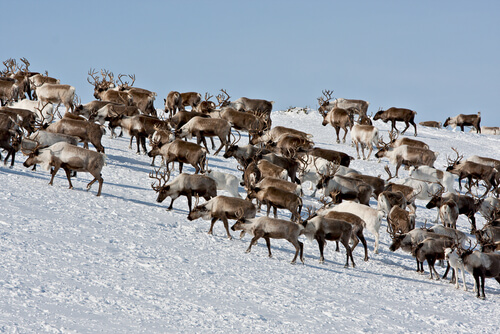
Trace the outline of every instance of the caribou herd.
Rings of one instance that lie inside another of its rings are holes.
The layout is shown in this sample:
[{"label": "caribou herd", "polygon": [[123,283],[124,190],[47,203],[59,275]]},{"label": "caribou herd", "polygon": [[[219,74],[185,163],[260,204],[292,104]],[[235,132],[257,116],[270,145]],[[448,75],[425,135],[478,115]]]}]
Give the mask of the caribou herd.
[{"label": "caribou herd", "polygon": [[[164,110],[155,109],[156,92],[134,86],[135,75],[115,75],[107,70],[88,70],[87,81],[93,86],[95,100],[81,104],[74,87],[42,73],[29,71],[30,62],[22,57],[19,64],[14,58],[4,61],[5,68],[0,74],[0,148],[8,153],[3,163],[13,167],[16,153],[20,150],[26,157],[23,165],[35,169],[37,164],[51,172],[50,186],[60,168],[65,171],[70,189],[77,172],[88,172],[95,178],[86,187],[98,182],[97,196],[101,195],[104,182],[101,171],[107,166],[102,141],[106,125],[113,132],[118,126],[130,136],[130,149],[135,137],[138,155],[142,151],[152,158],[151,185],[159,203],[170,197],[169,210],[174,210],[173,201],[182,195],[187,198],[189,213],[187,220],[203,219],[211,221],[210,235],[218,219],[223,222],[228,238],[232,238],[230,230],[253,234],[247,253],[260,237],[265,239],[270,257],[272,256],[270,239],[286,239],[295,247],[292,263],[298,258],[304,263],[302,235],[319,243],[320,263],[324,261],[323,249],[327,240],[342,243],[346,253],[346,267],[355,265],[353,250],[360,241],[364,248],[364,261],[370,260],[363,230],[368,230],[375,240],[373,252],[378,254],[381,223],[386,219],[388,233],[392,239],[391,252],[400,249],[415,256],[418,273],[424,271],[423,263],[427,261],[431,279],[439,275],[434,266],[436,260],[446,260],[453,271],[452,277],[458,289],[458,269],[462,270],[465,290],[465,270],[473,275],[478,298],[484,298],[484,278],[491,277],[500,282],[500,179],[500,161],[487,157],[472,156],[464,160],[458,148],[451,148],[457,157],[449,158],[447,170],[439,170],[434,165],[438,154],[425,142],[401,136],[412,124],[417,137],[416,111],[394,107],[368,115],[368,101],[332,97],[333,91],[325,90],[318,101],[323,126],[332,126],[336,132],[336,142],[340,143],[340,130],[344,131],[343,144],[349,131],[359,159],[369,159],[374,148],[377,160],[386,159],[396,168],[393,176],[389,166],[385,167],[388,177],[365,175],[349,166],[354,157],[342,152],[315,146],[313,135],[296,129],[272,125],[273,101],[242,97],[233,101],[224,88],[213,102],[210,93],[186,92],[170,91],[164,98]],[[491,127],[480,127],[481,114],[449,116],[442,126],[461,127],[472,126],[477,133],[494,133]],[[235,159],[242,178],[212,168],[206,137],[211,139],[212,156],[223,152],[223,159]],[[426,209],[438,208],[438,215],[431,228],[415,227],[418,216],[415,200],[426,200]],[[471,223],[470,234],[457,230],[458,215],[465,215]],[[388,142],[384,141],[376,124],[377,120],[391,123]],[[481,214],[487,222],[480,230],[476,225],[475,214]],[[409,178],[399,178],[400,166],[410,169]],[[426,121],[418,125],[440,128],[442,122]],[[184,162],[194,167],[194,174],[182,173]],[[248,145],[238,145],[242,132],[248,133]],[[304,205],[306,198],[321,203],[319,208]],[[159,169],[154,167],[156,155],[162,158]],[[179,173],[170,181],[176,161]],[[405,127],[400,133],[396,122],[405,122]],[[263,203],[267,212],[257,217]],[[60,104],[65,106],[64,115],[59,110]],[[369,206],[372,200],[377,201],[377,206]],[[230,229],[229,220],[237,220]],[[466,192],[462,193],[463,178]],[[220,141],[217,148],[213,139]],[[305,189],[313,192],[306,196]],[[246,192],[242,197],[239,188]]]}]

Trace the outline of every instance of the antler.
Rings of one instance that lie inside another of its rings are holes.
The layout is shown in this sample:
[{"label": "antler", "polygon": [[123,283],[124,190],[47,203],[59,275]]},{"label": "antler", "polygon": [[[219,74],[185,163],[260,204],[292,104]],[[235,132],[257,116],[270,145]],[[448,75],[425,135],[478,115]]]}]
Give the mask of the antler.
[{"label": "antler", "polygon": [[24,145],[20,145],[20,149],[23,154],[28,156],[37,150],[40,146],[40,142],[34,139],[30,139],[32,140],[36,143],[35,147],[31,150],[27,150],[22,146]]},{"label": "antler", "polygon": [[207,91],[205,94],[204,100],[208,102],[213,96],[214,95],[210,95]]},{"label": "antler", "polygon": [[454,166],[460,162],[463,158],[463,155],[460,155],[457,149],[452,147],[451,149],[455,152],[457,156],[455,160],[454,161],[447,157],[447,159],[449,166]]},{"label": "antler", "polygon": [[327,197],[323,196],[321,196],[319,200],[320,203],[323,204],[321,208],[320,206],[320,209],[325,209],[334,204],[333,200],[328,200]]},{"label": "antler", "polygon": [[414,191],[411,196],[407,200],[407,202],[413,202],[414,199],[418,197],[417,196],[421,193],[423,189],[422,185],[420,185],[419,188],[419,190],[414,189]]},{"label": "antler", "polygon": [[15,59],[9,58],[9,59],[3,62],[3,63],[6,67],[9,73],[14,74],[15,74],[17,69],[18,69],[17,64]]},{"label": "antler", "polygon": [[100,83],[99,77],[95,75],[98,73],[94,68],[93,70],[92,68],[88,71],[88,75],[95,81],[91,82],[89,79],[89,77],[87,77],[87,80],[91,85],[96,86]]},{"label": "antler", "polygon": [[222,89],[221,90],[222,94],[218,94],[216,97],[219,103],[218,103],[217,107],[222,107],[229,102],[230,97],[226,90]]},{"label": "antler", "polygon": [[161,169],[152,169],[154,170],[149,173],[150,178],[158,180],[158,185],[156,186],[154,181],[151,185],[152,189],[158,192],[165,186],[165,184],[169,181],[171,173],[170,170],[167,166],[164,172],[160,172]]},{"label": "antler", "polygon": [[81,98],[75,93],[73,101],[74,105],[77,106],[81,105]]},{"label": "antler", "polygon": [[238,139],[235,138],[237,137],[233,135],[231,131],[231,134],[234,136],[235,140],[230,143],[229,146],[232,146],[237,144],[241,138],[241,134],[238,130],[234,130],[236,133],[237,131],[238,137]]},{"label": "antler", "polygon": [[[128,76],[132,81],[129,86],[132,87],[135,82],[136,76],[135,78],[135,74],[131,74],[133,75],[128,75]],[[128,82],[127,83],[128,85]]]},{"label": "antler", "polygon": [[44,128],[45,124],[51,124],[55,116],[55,114],[56,113],[52,112],[50,119],[46,120],[44,117],[42,112],[45,107],[51,102],[46,102],[40,109],[40,101],[38,105],[38,106],[35,107],[35,113],[36,111],[39,115],[40,121],[35,121],[35,128],[40,129]]},{"label": "antler", "polygon": [[126,75],[127,74],[119,74],[118,77],[118,81],[120,82],[120,86],[125,86],[125,82],[122,81],[122,77]]},{"label": "antler", "polygon": [[427,190],[427,194],[432,198],[433,197],[441,197],[444,192],[445,188],[440,182],[436,182],[439,186],[441,188],[437,190],[434,194]]},{"label": "antler", "polygon": [[390,177],[385,181],[388,181],[393,178],[395,177],[395,175],[393,176],[390,170],[389,166],[386,165],[384,168],[384,169],[388,175]]},{"label": "antler", "polygon": [[[390,143],[391,142],[387,143],[383,141],[383,136],[380,136],[380,137],[376,146],[377,146],[377,148],[381,149],[388,148],[390,144]],[[390,134],[389,135],[390,137]]]},{"label": "antler", "polygon": [[[333,97],[332,98],[333,91],[327,90],[323,90],[322,93],[324,95],[318,98],[317,98],[319,106],[321,107],[322,106],[326,103],[330,101]],[[320,110],[320,112],[324,117],[326,114],[326,112],[321,112]]]},{"label": "antler", "polygon": [[311,205],[307,205],[309,206],[305,206],[305,211],[306,209],[307,217],[303,220],[308,220],[312,218],[316,213],[317,212],[316,208]]},{"label": "antler", "polygon": [[397,132],[391,131],[390,133],[389,131],[389,135],[390,143],[391,143],[395,142],[399,136],[399,132]]},{"label": "antler", "polygon": [[323,90],[322,92],[323,96],[327,99],[325,100],[324,101],[324,102],[328,102],[329,101],[333,98],[332,95],[334,91],[332,90]]},{"label": "antler", "polygon": [[135,81],[135,74],[131,75],[127,75],[131,80],[132,78],[132,83],[129,84],[128,81],[122,81],[122,77],[126,76],[124,75],[126,74],[119,74],[118,76],[118,80],[120,83],[119,87],[120,86],[124,88],[124,89],[128,89],[128,88],[132,87]]},{"label": "antler", "polygon": [[25,64],[25,68],[21,71],[26,72],[30,71],[28,69],[30,65],[30,62],[24,57],[20,58],[20,60]]}]

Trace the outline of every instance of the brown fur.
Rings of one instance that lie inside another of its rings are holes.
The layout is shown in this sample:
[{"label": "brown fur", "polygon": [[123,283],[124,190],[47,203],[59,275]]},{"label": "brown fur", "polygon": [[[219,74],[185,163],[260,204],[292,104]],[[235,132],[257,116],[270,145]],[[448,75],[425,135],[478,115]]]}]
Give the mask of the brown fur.
[{"label": "brown fur", "polygon": [[191,164],[195,169],[195,173],[197,174],[201,171],[205,171],[206,157],[206,150],[199,145],[177,139],[172,142],[164,145],[161,148],[155,147],[147,154],[151,157],[158,155],[162,155],[164,158],[167,165],[171,162],[177,161],[179,164],[179,172],[182,173],[183,165],[185,163]]},{"label": "brown fur", "polygon": [[88,149],[88,142],[92,143],[98,152],[104,153],[104,148],[101,143],[101,139],[104,132],[100,125],[83,120],[81,120],[64,118],[48,126],[46,130],[50,132],[60,133],[69,135],[77,137],[84,143],[84,147]]},{"label": "brown fur", "polygon": [[415,130],[414,135],[417,136],[417,127],[414,121],[415,116],[416,112],[408,109],[392,107],[384,111],[384,110],[378,111],[373,118],[374,121],[380,119],[386,123],[391,120],[391,132],[396,129],[396,132],[399,132],[396,127],[396,122],[398,121],[405,122],[406,128],[400,133],[404,134],[407,129],[408,129],[410,124],[413,125]]},{"label": "brown fur", "polygon": [[261,203],[267,205],[267,215],[268,217],[272,206],[274,213],[274,217],[277,218],[277,209],[286,209],[291,212],[293,221],[300,221],[300,215],[302,207],[302,199],[297,195],[281,189],[274,187],[270,187],[263,189],[255,187],[249,191],[248,196],[250,199],[255,198]]}]

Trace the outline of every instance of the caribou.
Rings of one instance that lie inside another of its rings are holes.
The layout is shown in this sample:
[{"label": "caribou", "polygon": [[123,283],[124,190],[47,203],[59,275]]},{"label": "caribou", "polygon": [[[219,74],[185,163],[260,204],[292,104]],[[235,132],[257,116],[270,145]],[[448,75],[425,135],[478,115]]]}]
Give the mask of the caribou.
[{"label": "caribou", "polygon": [[391,133],[394,129],[397,132],[399,132],[395,125],[397,121],[405,122],[406,128],[400,133],[404,134],[407,129],[408,129],[410,124],[414,126],[414,136],[417,136],[417,127],[414,121],[415,116],[417,113],[409,109],[391,107],[386,110],[379,110],[372,119],[375,121],[379,119],[386,123],[391,120]]},{"label": "caribou", "polygon": [[169,182],[171,173],[168,168],[162,172],[158,169],[156,169],[149,174],[149,177],[158,181],[157,185],[154,181],[151,185],[152,189],[158,193],[157,202],[160,203],[167,197],[171,197],[171,202],[167,210],[172,210],[174,200],[180,196],[186,196],[190,213],[192,209],[192,197],[196,196],[197,198],[202,197],[207,201],[217,196],[217,186],[215,181],[208,176],[195,174],[194,175],[183,173],[179,174],[173,181]]},{"label": "caribou", "polygon": [[318,102],[320,106],[318,109],[320,113],[324,112],[328,112],[335,108],[339,108],[349,110],[358,114],[359,116],[358,120],[360,123],[362,118],[367,116],[367,111],[369,106],[369,102],[362,100],[350,99],[338,98],[331,102],[333,91],[328,90],[324,90],[322,97],[318,98]]},{"label": "caribou", "polygon": [[254,218],[256,213],[256,207],[250,202],[243,199],[219,195],[200,205],[195,206],[188,216],[188,220],[191,221],[202,217],[205,220],[211,220],[211,225],[208,234],[213,234],[213,227],[215,223],[219,219],[223,221],[225,229],[226,230],[228,239],[233,239],[229,231],[228,219]]},{"label": "caribou", "polygon": [[458,176],[459,190],[461,191],[462,188],[461,183],[462,179],[467,178],[468,193],[471,193],[472,179],[475,179],[479,181],[484,181],[486,187],[485,196],[492,188],[494,189],[498,183],[500,174],[496,168],[467,160],[462,162],[463,155],[460,155],[456,148],[451,148],[457,155],[456,160],[448,159],[449,166],[445,170]]},{"label": "caribou", "polygon": [[460,127],[460,128],[463,133],[465,125],[466,126],[471,126],[475,128],[478,133],[481,133],[480,120],[481,122],[481,113],[479,112],[478,111],[477,115],[473,114],[469,115],[460,114],[454,117],[448,117],[443,125],[443,127],[447,127],[449,125],[455,129],[457,128],[455,127]]},{"label": "caribou", "polygon": [[72,145],[66,142],[59,142],[43,149],[36,149],[30,153],[23,165],[29,167],[35,164],[41,164],[48,171],[50,167],[54,167],[49,185],[53,185],[53,181],[59,169],[63,168],[66,173],[70,189],[74,188],[71,181],[71,171],[80,171],[89,172],[94,178],[87,186],[88,191],[94,182],[99,181],[99,186],[97,196],[101,195],[103,180],[101,173],[102,168],[105,164],[105,155],[101,153]]}]

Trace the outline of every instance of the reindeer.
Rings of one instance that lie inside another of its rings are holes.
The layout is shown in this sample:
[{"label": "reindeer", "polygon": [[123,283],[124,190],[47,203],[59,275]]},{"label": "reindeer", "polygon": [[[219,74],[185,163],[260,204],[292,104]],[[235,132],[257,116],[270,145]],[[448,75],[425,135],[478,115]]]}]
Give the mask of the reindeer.
[{"label": "reindeer", "polygon": [[295,221],[300,222],[300,217],[302,206],[302,199],[295,194],[279,188],[273,187],[268,187],[263,189],[256,187],[254,187],[249,190],[248,197],[251,201],[251,199],[255,198],[261,203],[267,205],[267,215],[268,217],[272,206],[274,213],[274,217],[277,218],[277,209],[286,209],[290,211],[292,215],[292,220]]},{"label": "reindeer", "polygon": [[[310,156],[319,157],[325,159],[334,164],[349,167],[350,163],[354,158],[343,152],[316,147],[306,151],[305,153]],[[303,152],[298,151],[299,155]]]},{"label": "reindeer", "polygon": [[256,213],[256,208],[252,203],[246,200],[238,198],[223,196],[219,195],[209,200],[203,204],[195,206],[188,216],[188,220],[191,221],[202,217],[205,220],[211,220],[211,226],[207,234],[213,234],[213,226],[218,219],[222,220],[229,239],[233,239],[229,231],[228,219],[254,218]]},{"label": "reindeer", "polygon": [[75,87],[69,85],[55,84],[45,83],[40,86],[35,86],[35,91],[39,101],[43,104],[48,103],[52,103],[57,104],[56,108],[57,110],[61,103],[65,105],[66,111],[74,111],[75,91]]},{"label": "reindeer", "polygon": [[[0,149],[5,149],[8,153],[4,160],[4,165],[6,165],[9,157],[11,157],[11,161],[10,168],[13,168],[15,157],[15,153],[19,150],[21,142],[21,138],[20,134],[14,131],[2,128],[0,128]],[[0,153],[0,155],[0,161],[2,158]]]},{"label": "reindeer", "polygon": [[206,92],[205,94],[204,101],[201,101],[196,108],[199,113],[205,114],[209,115],[216,110],[217,106],[214,102],[209,100],[214,96]]},{"label": "reindeer", "polygon": [[169,112],[169,117],[171,118],[179,111],[183,109],[182,102],[182,98],[180,93],[176,91],[170,91],[168,94],[166,99],[164,99],[165,110],[164,111],[165,113]]},{"label": "reindeer", "polygon": [[[87,81],[94,86],[94,97],[102,101],[108,101],[126,105],[133,105],[134,101],[132,96],[129,92],[110,89],[115,87],[114,78],[113,74],[105,70],[100,70],[103,77],[101,81],[98,75],[97,77],[97,72],[91,68],[87,74],[94,80],[92,82],[87,76]],[[106,79],[107,76],[110,79]]]},{"label": "reindeer", "polygon": [[395,205],[391,209],[387,216],[387,223],[388,221],[387,229],[388,233],[392,235],[399,233],[407,233],[411,230],[415,228],[415,218],[416,218],[415,214],[407,211],[399,206]]},{"label": "reindeer", "polygon": [[396,122],[399,121],[405,122],[406,128],[400,133],[404,134],[407,129],[408,129],[410,124],[415,128],[414,136],[417,136],[417,127],[414,121],[415,115],[418,114],[414,111],[408,109],[392,107],[386,110],[379,110],[372,119],[375,121],[380,119],[386,123],[391,120],[391,133],[394,129],[397,132],[399,132],[396,127]]},{"label": "reindeer", "polygon": [[222,94],[218,96],[219,104],[220,108],[229,107],[239,111],[250,112],[256,112],[266,116],[266,119],[269,119],[272,108],[275,101],[271,101],[260,99],[253,99],[242,97],[234,101],[229,101],[230,97],[226,90],[221,89]]},{"label": "reindeer", "polygon": [[260,160],[264,159],[280,167],[285,169],[292,182],[300,184],[300,180],[297,177],[297,173],[299,166],[299,162],[292,158],[277,155],[273,153],[262,154],[262,152],[257,155],[256,159]]},{"label": "reindeer", "polygon": [[266,119],[262,116],[257,116],[253,114],[236,110],[231,108],[223,108],[220,113],[220,118],[221,118],[229,122],[233,128],[240,131],[244,131],[249,133],[249,143],[250,143],[254,135],[261,135],[263,131],[266,127]]},{"label": "reindeer", "polygon": [[[363,158],[364,160],[368,159],[372,152],[373,148],[373,144],[377,145],[379,141],[379,134],[378,129],[371,125],[361,125],[356,123],[351,129],[351,138],[356,147],[357,154],[357,158],[360,159],[358,144],[360,144],[362,152]],[[368,156],[365,159],[365,155],[364,151],[365,147],[369,148]]]},{"label": "reindeer", "polygon": [[291,221],[266,217],[253,218],[247,219],[239,216],[237,222],[230,229],[234,231],[241,230],[244,232],[250,233],[254,236],[250,242],[249,246],[246,251],[248,254],[251,250],[252,245],[257,243],[258,239],[265,238],[268,250],[268,255],[271,259],[272,256],[270,244],[270,238],[277,239],[285,239],[294,245],[296,251],[291,263],[295,265],[296,259],[300,251],[300,259],[302,263],[304,263],[303,254],[303,243],[297,239],[303,233],[304,227]]},{"label": "reindeer", "polygon": [[191,164],[195,169],[195,174],[205,171],[206,157],[207,151],[202,147],[194,143],[187,142],[177,139],[160,147],[154,146],[148,154],[149,157],[153,157],[158,155],[162,155],[167,166],[171,162],[177,161],[179,164],[179,172],[182,173],[183,165],[185,163]]},{"label": "reindeer", "polygon": [[105,155],[98,152],[91,151],[87,149],[75,146],[65,142],[59,142],[44,149],[36,149],[30,153],[23,165],[29,167],[35,164],[41,164],[47,171],[51,166],[54,167],[49,185],[52,185],[55,176],[60,168],[64,168],[69,184],[69,189],[72,189],[73,187],[70,177],[72,171],[81,171],[88,172],[95,177],[87,186],[88,191],[95,181],[99,181],[99,186],[97,196],[100,196],[103,182],[101,171],[105,163]]},{"label": "reindeer", "polygon": [[195,111],[195,110],[200,103],[201,101],[201,94],[196,92],[183,92],[185,93],[181,93],[182,109],[183,110],[185,110],[185,107],[189,106],[191,107],[191,111]]},{"label": "reindeer", "polygon": [[[454,193],[447,193],[443,194],[444,188],[439,191],[434,193],[430,201],[426,204],[426,208],[430,209],[435,207],[440,208],[445,202],[450,201],[454,201],[458,206],[458,210],[459,214],[466,215],[470,221],[471,225],[471,231],[473,234],[476,230],[476,226],[475,213],[480,209],[484,199],[480,199],[465,195],[462,195]],[[440,210],[438,208],[438,215],[435,222],[438,223],[439,214]]]},{"label": "reindeer", "polygon": [[472,126],[476,129],[477,133],[481,133],[480,120],[481,122],[481,113],[479,112],[478,111],[477,115],[471,114],[473,115],[468,115],[460,114],[454,117],[448,117],[443,125],[443,127],[447,127],[449,125],[453,127],[455,129],[458,125],[463,133],[464,127],[467,126]]},{"label": "reindeer", "polygon": [[197,144],[203,143],[208,153],[209,151],[204,136],[211,137],[217,136],[221,143],[220,147],[215,151],[214,155],[217,155],[224,146],[226,151],[231,143],[231,125],[226,120],[209,118],[194,117],[177,131],[179,137],[182,138],[187,137],[189,140],[193,135],[197,137]]},{"label": "reindeer", "polygon": [[419,122],[419,125],[426,127],[440,128],[442,127],[442,123],[437,121],[422,121],[424,122]]},{"label": "reindeer", "polygon": [[[345,143],[345,138],[347,134],[347,127],[352,128],[354,122],[352,113],[348,110],[336,107],[327,112],[326,112],[321,108],[318,110],[322,116],[323,120],[322,125],[325,126],[329,123],[335,129],[337,138],[336,142],[340,143],[339,135],[340,129],[344,129],[344,136],[342,142]],[[331,94],[334,92],[328,91],[323,91],[323,93],[328,100],[323,103],[325,103],[332,99]]]},{"label": "reindeer", "polygon": [[310,134],[308,134],[302,131],[291,128],[280,126],[276,126],[271,129],[266,131],[261,135],[254,135],[249,144],[256,145],[262,143],[267,143],[272,142],[277,143],[282,136],[287,135],[293,135],[304,138],[304,139],[309,140],[313,136]]},{"label": "reindeer", "polygon": [[[215,181],[211,178],[207,176],[194,174],[194,175],[183,173],[179,174],[172,182],[168,183],[172,172],[167,168],[163,173],[158,169],[154,169],[149,175],[149,177],[158,181],[158,185],[156,185],[154,181],[150,186],[159,194],[156,200],[159,204],[167,197],[171,197],[171,203],[167,210],[172,210],[174,200],[180,196],[186,196],[188,203],[189,212],[191,212],[192,206],[192,196],[202,197],[207,201],[216,196],[217,196],[217,186]],[[197,206],[198,202],[194,204]]]},{"label": "reindeer", "polygon": [[[101,143],[101,141],[104,131],[100,125],[83,120],[76,119],[70,118],[63,118],[47,127],[45,131],[56,133],[65,134],[77,137],[84,143],[84,148],[88,148],[88,142],[91,142],[98,152],[104,153],[104,148]],[[67,113],[69,117],[71,113]]]},{"label": "reindeer", "polygon": [[141,115],[127,116],[123,114],[110,118],[108,126],[113,129],[119,126],[124,129],[129,133],[130,137],[129,149],[133,148],[132,147],[132,143],[134,138],[136,138],[137,148],[137,154],[140,154],[140,147],[141,145],[144,153],[148,152],[147,151],[146,146],[146,138],[153,135],[159,126],[168,126],[165,122],[160,120],[157,118],[145,115]]},{"label": "reindeer", "polygon": [[389,146],[395,148],[404,145],[421,148],[425,149],[429,149],[428,145],[422,141],[417,140],[406,137],[398,138],[399,134],[399,133],[390,132],[389,135],[390,140],[389,142]]},{"label": "reindeer", "polygon": [[[335,108],[340,108],[348,110],[359,115],[358,122],[362,122],[363,119],[369,119],[367,116],[367,110],[369,106],[369,102],[362,100],[350,99],[338,98],[331,102],[330,102],[333,91],[327,90],[323,90],[323,97],[318,98],[318,102],[320,106],[318,110],[321,112],[328,112]],[[324,97],[328,98],[325,101]],[[372,125],[371,123],[367,125]]]},{"label": "reindeer", "polygon": [[421,166],[426,166],[433,167],[435,161],[437,157],[438,153],[434,152],[430,150],[421,148],[404,145],[394,148],[391,147],[381,139],[380,141],[379,150],[375,155],[376,159],[377,158],[387,157],[391,163],[396,165],[396,172],[394,177],[398,177],[398,171],[401,166],[402,165],[418,167]]},{"label": "reindeer", "polygon": [[466,271],[467,271],[473,275],[475,282],[475,291],[477,291],[477,298],[485,299],[484,286],[485,278],[489,277],[494,278],[500,283],[500,254],[496,253],[485,253],[478,251],[473,251],[474,246],[466,250],[459,247],[458,253],[464,265]]},{"label": "reindeer", "polygon": [[451,238],[444,236],[440,237],[442,238],[436,239],[431,237],[426,238],[421,242],[416,245],[412,250],[412,255],[416,258],[417,262],[417,272],[424,273],[423,262],[427,260],[428,264],[430,273],[430,279],[433,279],[433,272],[437,275],[436,279],[439,280],[440,278],[434,266],[436,260],[443,260],[445,256],[445,249],[451,247],[454,242]]},{"label": "reindeer", "polygon": [[490,166],[480,164],[470,161],[466,161],[462,162],[463,155],[460,155],[456,148],[451,148],[457,155],[456,159],[452,160],[448,158],[448,163],[449,165],[446,170],[447,171],[458,176],[459,188],[460,192],[462,188],[461,183],[462,179],[467,178],[468,193],[471,193],[472,179],[480,180],[484,181],[487,188],[483,196],[485,196],[491,189],[496,187],[498,183],[499,174],[497,169]]},{"label": "reindeer", "polygon": [[320,182],[317,185],[317,189],[323,189],[325,196],[330,195],[334,201],[334,203],[341,203],[343,199],[350,200],[355,200],[362,204],[369,206],[369,201],[373,191],[373,187],[361,180],[339,175],[335,175],[337,171],[337,166],[333,166],[327,173],[322,175]]},{"label": "reindeer", "polygon": [[[318,215],[328,218],[345,221],[352,225],[352,230],[350,240],[352,243],[351,249],[353,252],[360,240],[364,248],[364,262],[369,260],[366,240],[364,236],[363,232],[366,226],[365,221],[358,216],[354,214],[346,212],[340,212],[327,210],[327,207],[333,203],[323,198],[319,201],[324,205],[315,212],[312,207],[307,207],[308,214],[308,218],[306,220],[313,218]],[[339,251],[339,240],[336,240],[336,251]]]},{"label": "reindeer", "polygon": [[76,105],[73,112],[74,114],[82,116],[88,119],[92,116],[90,115],[96,115],[99,110],[109,104],[117,105],[121,105],[122,104],[118,104],[108,101],[104,101],[94,100],[92,101],[87,103],[83,105],[81,104]]},{"label": "reindeer", "polygon": [[320,263],[324,263],[324,259],[323,250],[327,240],[340,240],[346,251],[346,263],[344,266],[346,269],[349,265],[349,258],[351,259],[352,265],[355,268],[355,264],[353,259],[351,247],[349,245],[349,241],[351,237],[353,226],[347,222],[339,219],[327,218],[323,216],[315,216],[304,221],[302,224],[305,228],[303,233],[311,242],[314,238],[317,240],[320,253]]},{"label": "reindeer", "polygon": [[121,83],[117,87],[118,92],[125,92],[129,95],[133,102],[133,105],[137,106],[144,114],[153,116],[157,117],[157,113],[154,107],[154,102],[157,95],[156,93],[142,88],[132,87],[135,81],[135,74],[127,76],[133,81],[129,84],[128,82],[123,82],[122,79],[125,75],[121,73],[118,77],[118,81]]}]

